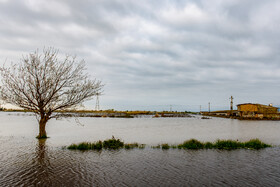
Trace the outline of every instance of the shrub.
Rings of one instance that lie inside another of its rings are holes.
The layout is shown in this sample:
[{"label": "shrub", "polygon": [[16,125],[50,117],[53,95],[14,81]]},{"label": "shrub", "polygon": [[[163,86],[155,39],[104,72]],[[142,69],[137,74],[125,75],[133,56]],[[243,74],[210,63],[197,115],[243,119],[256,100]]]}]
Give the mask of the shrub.
[{"label": "shrub", "polygon": [[204,145],[205,150],[206,149],[210,149],[214,148],[214,147],[213,143],[209,142],[206,142]]},{"label": "shrub", "polygon": [[113,136],[112,139],[110,139],[103,141],[103,148],[108,149],[116,149],[123,148],[124,146],[124,142],[120,141],[120,139],[115,139]]},{"label": "shrub", "polygon": [[161,145],[162,149],[166,150],[170,148],[171,147],[167,144],[163,144]]},{"label": "shrub", "polygon": [[93,142],[92,147],[91,149],[96,150],[101,150],[103,146],[103,145],[102,141],[99,141],[94,144]]},{"label": "shrub", "polygon": [[192,139],[187,141],[186,141],[182,144],[178,145],[178,148],[191,149],[201,149],[205,146],[202,145],[204,144],[199,141],[194,139]]},{"label": "shrub", "polygon": [[86,150],[91,149],[91,144],[86,142],[84,142],[80,143],[77,147],[77,149],[82,150]]},{"label": "shrub", "polygon": [[244,146],[244,144],[237,141],[229,140],[217,140],[215,144],[214,145],[215,148],[220,149],[236,149],[243,148]]},{"label": "shrub", "polygon": [[246,148],[255,149],[259,149],[269,147],[271,147],[271,145],[266,144],[262,142],[258,139],[252,139],[249,141],[244,143],[244,147]]}]

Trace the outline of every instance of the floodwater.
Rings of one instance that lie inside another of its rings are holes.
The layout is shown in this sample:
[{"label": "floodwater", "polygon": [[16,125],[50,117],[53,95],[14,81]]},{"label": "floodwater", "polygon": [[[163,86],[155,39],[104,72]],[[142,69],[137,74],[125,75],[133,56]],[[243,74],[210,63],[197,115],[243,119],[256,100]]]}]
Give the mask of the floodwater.
[{"label": "floodwater", "polygon": [[[214,118],[207,120],[202,120],[199,116],[192,118],[139,118],[127,119],[105,118],[70,118],[58,120],[51,120],[47,125],[48,140],[40,141],[35,139],[38,129],[36,118],[28,113],[14,113],[0,112],[0,186],[280,186],[280,121],[242,121],[230,119]],[[163,143],[178,144],[191,138],[195,138],[201,141],[214,141],[218,139],[231,139],[245,141],[255,138],[274,145],[276,147],[259,150],[234,150],[230,151],[220,150],[179,150],[175,149],[165,150],[149,148],[151,146]],[[145,149],[124,150],[80,151],[63,150],[63,146],[84,141],[94,141],[107,139],[113,136],[129,143],[137,142],[147,144]]]}]

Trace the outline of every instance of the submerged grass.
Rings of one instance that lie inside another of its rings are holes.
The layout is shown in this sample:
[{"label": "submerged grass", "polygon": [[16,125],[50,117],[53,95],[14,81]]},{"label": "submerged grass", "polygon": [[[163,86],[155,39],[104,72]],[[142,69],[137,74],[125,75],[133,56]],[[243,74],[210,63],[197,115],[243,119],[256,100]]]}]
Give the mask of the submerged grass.
[{"label": "submerged grass", "polygon": [[[171,148],[176,149],[176,148],[181,149],[189,149],[193,150],[202,149],[217,149],[223,150],[246,149],[260,149],[269,147],[273,147],[271,145],[263,143],[258,139],[251,139],[250,141],[244,142],[240,142],[237,140],[217,140],[217,141],[213,143],[209,142],[201,142],[195,139],[190,139],[177,146],[175,145],[170,145],[166,143],[161,145],[159,144],[156,146],[151,146],[151,148],[156,149],[158,149],[167,150]],[[117,149],[124,148],[128,150],[129,149],[135,149],[133,148],[143,149],[145,148],[145,144],[140,144],[136,143],[126,144],[119,139],[115,139],[113,136],[112,139],[108,139],[104,141],[100,141],[92,143],[88,142],[83,142],[79,144],[72,144],[66,148],[76,150],[92,150],[113,149]]]},{"label": "submerged grass", "polygon": [[180,149],[184,148],[185,149],[200,149],[204,148],[204,144],[199,141],[195,139],[191,139],[187,141],[186,140],[183,144],[179,144],[178,147]]},{"label": "submerged grass", "polygon": [[153,146],[150,148],[156,149],[160,149],[161,147],[159,143],[157,146]]},{"label": "submerged grass", "polygon": [[162,144],[161,147],[164,151],[165,150],[170,149],[170,146],[167,144]]},{"label": "submerged grass", "polygon": [[249,141],[244,143],[244,147],[247,148],[255,149],[259,149],[268,147],[272,147],[271,145],[267,144],[266,144],[262,142],[258,139],[253,139]]},{"label": "submerged grass", "polygon": [[115,139],[113,136],[112,139],[110,139],[103,141],[103,148],[108,149],[116,149],[123,148],[124,146],[124,142],[123,142],[119,139]]},{"label": "submerged grass", "polygon": [[125,149],[132,149],[140,147],[139,146],[139,144],[137,143],[134,143],[130,144],[124,144]]},{"label": "submerged grass", "polygon": [[93,143],[87,142],[83,142],[79,144],[72,144],[66,148],[70,149],[85,150],[101,150],[103,147],[103,143],[100,141]]},{"label": "submerged grass", "polygon": [[214,148],[221,149],[237,149],[244,148],[244,143],[241,143],[237,141],[231,140],[217,140],[215,144],[214,143]]},{"label": "submerged grass", "polygon": [[252,139],[249,141],[245,142],[241,142],[233,140],[217,140],[217,141],[213,143],[209,142],[204,143],[194,139],[190,139],[192,140],[185,141],[183,144],[179,144],[178,147],[180,149],[214,149],[229,150],[245,148],[246,149],[259,149],[268,147],[272,147],[271,145],[263,143],[258,139]]},{"label": "submerged grass", "polygon": [[67,149],[74,150],[94,150],[111,149],[118,149],[123,148],[128,149],[132,149],[136,148],[143,149],[145,148],[145,144],[131,143],[133,144],[124,144],[120,139],[116,139],[113,137],[110,139],[105,140],[102,142],[103,141],[99,141],[92,143],[88,142],[84,142],[77,144],[71,144],[71,145],[67,147]]}]

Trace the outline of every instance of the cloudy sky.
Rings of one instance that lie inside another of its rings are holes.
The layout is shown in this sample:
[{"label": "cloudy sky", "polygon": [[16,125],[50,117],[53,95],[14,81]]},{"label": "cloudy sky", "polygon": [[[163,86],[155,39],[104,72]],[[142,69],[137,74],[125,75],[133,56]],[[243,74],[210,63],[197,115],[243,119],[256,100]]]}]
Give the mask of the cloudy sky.
[{"label": "cloudy sky", "polygon": [[[247,102],[280,105],[280,1],[276,0],[181,0],[144,0],[138,1],[126,0],[0,0],[0,65],[19,61],[22,56],[39,49],[51,46],[59,49],[61,55],[66,54],[72,54],[86,61],[87,71],[93,77],[105,82],[104,95],[100,97],[100,109],[137,110],[169,110],[171,104],[173,110],[187,110],[198,111],[201,104],[203,110],[208,110],[208,102],[211,102],[211,109],[229,109],[229,97],[233,95],[235,104]],[[95,109],[95,99],[85,104],[88,109]]]}]

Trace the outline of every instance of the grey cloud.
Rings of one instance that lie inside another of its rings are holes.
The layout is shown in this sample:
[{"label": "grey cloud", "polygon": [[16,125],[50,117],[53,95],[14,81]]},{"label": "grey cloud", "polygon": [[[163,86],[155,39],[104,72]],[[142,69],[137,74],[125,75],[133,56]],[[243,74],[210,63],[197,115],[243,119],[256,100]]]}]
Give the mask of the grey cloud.
[{"label": "grey cloud", "polygon": [[[227,103],[222,104],[231,94],[235,96],[237,102],[272,102],[280,105],[275,93],[280,91],[276,86],[280,79],[279,73],[280,69],[279,54],[280,44],[278,40],[280,29],[279,23],[280,15],[279,10],[280,4],[277,0],[260,1],[251,0],[247,1],[235,0],[224,1],[218,0],[209,1],[205,0],[147,1],[131,1],[91,0],[76,1],[72,0],[50,1],[31,0],[25,1],[14,0],[0,3],[0,59],[2,64],[5,59],[16,61],[22,55],[47,46],[53,46],[60,49],[61,53],[75,54],[80,59],[85,59],[90,74],[102,80],[105,84],[105,94],[100,100],[109,108],[130,106],[126,109],[135,109],[139,106],[174,105],[182,103],[188,107],[210,102],[218,102],[217,107],[223,108],[227,107]],[[271,92],[260,89],[260,87],[264,87]],[[92,106],[94,101],[87,104]]]}]

